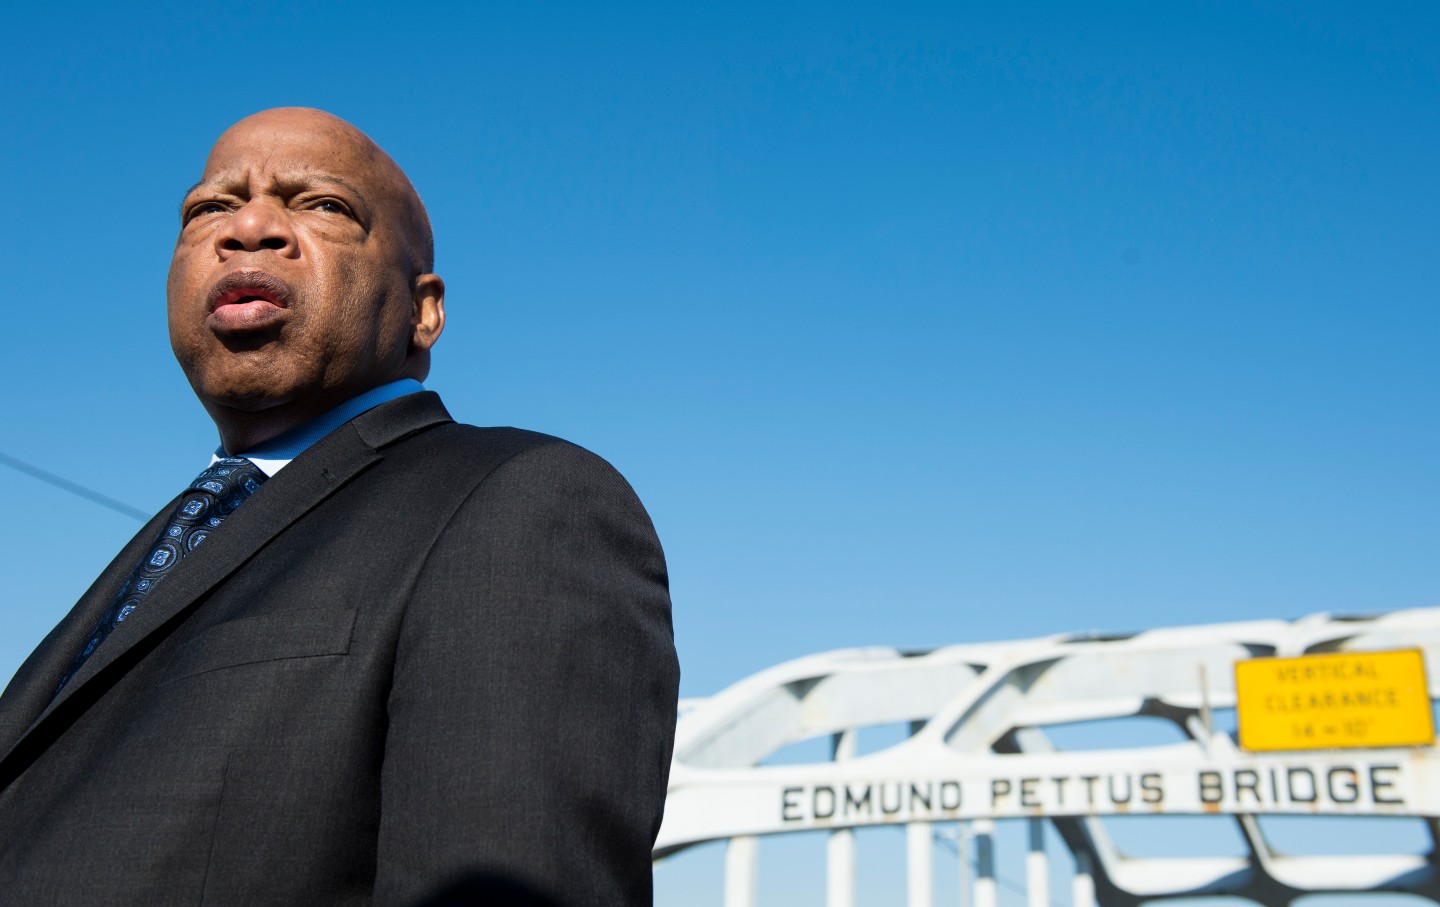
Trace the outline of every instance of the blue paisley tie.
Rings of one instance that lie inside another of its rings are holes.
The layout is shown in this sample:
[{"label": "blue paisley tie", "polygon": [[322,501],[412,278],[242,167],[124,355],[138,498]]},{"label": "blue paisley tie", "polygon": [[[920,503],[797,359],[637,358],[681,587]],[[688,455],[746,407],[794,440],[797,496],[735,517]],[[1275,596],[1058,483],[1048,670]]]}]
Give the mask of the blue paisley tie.
[{"label": "blue paisley tie", "polygon": [[78,653],[55,690],[57,695],[111,632],[137,608],[141,607],[160,581],[173,572],[180,560],[202,542],[265,481],[266,475],[246,458],[227,458],[219,460],[199,475],[191,484],[159,535],[97,625],[84,648]]}]

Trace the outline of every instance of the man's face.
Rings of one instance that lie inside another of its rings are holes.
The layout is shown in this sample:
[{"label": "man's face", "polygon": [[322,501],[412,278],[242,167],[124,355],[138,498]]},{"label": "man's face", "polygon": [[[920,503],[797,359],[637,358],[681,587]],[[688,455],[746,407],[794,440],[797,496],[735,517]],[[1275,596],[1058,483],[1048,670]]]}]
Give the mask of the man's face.
[{"label": "man's face", "polygon": [[424,377],[427,348],[415,351],[417,279],[423,270],[408,182],[389,159],[353,127],[318,111],[291,109],[260,113],[233,126],[214,146],[199,184],[187,194],[168,280],[169,330],[173,349],[196,393],[219,422],[224,411],[257,412],[290,403],[315,415],[371,387],[405,376]]}]

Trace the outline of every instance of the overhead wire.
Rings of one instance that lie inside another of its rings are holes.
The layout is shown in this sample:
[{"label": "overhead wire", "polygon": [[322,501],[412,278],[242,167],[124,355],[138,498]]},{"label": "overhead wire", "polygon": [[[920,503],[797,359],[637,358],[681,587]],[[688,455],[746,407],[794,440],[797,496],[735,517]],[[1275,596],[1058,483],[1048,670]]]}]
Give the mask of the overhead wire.
[{"label": "overhead wire", "polygon": [[149,519],[152,515],[86,486],[72,481],[0,451],[0,463],[71,494],[116,512],[143,522]]},{"label": "overhead wire", "polygon": [[[998,872],[994,872],[992,877],[999,886],[1023,897],[1028,897],[1028,891],[1026,887]],[[933,835],[933,841],[959,859],[965,859],[961,854],[958,841],[937,831]],[[967,861],[971,871],[978,874],[979,870],[979,862],[977,856],[970,856]],[[1067,902],[1054,899],[1053,896],[1046,896],[1053,907],[1069,907]]]}]

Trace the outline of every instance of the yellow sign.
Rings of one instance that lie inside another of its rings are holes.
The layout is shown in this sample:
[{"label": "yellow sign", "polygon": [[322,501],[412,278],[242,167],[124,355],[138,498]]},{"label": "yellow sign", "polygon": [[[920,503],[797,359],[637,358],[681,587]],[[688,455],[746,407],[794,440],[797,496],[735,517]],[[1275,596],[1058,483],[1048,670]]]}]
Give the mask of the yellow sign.
[{"label": "yellow sign", "polygon": [[1258,658],[1235,663],[1235,672],[1240,746],[1247,751],[1262,751],[1426,745],[1435,743],[1434,725],[1422,651],[1409,650],[1323,654],[1291,658]]}]

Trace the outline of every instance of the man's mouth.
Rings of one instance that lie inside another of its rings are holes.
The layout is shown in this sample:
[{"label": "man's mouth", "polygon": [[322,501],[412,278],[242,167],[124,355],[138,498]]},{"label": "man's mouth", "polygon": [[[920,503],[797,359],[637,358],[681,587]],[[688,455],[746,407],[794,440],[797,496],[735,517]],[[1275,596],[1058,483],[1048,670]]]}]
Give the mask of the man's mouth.
[{"label": "man's mouth", "polygon": [[257,301],[262,301],[278,307],[283,307],[282,303],[270,292],[258,287],[240,287],[228,291],[220,296],[215,303],[215,308],[229,305],[242,304]]},{"label": "man's mouth", "polygon": [[288,306],[290,291],[288,285],[278,277],[262,271],[250,270],[227,275],[217,282],[209,294],[209,325],[218,333],[236,333],[269,328],[282,319]]}]

